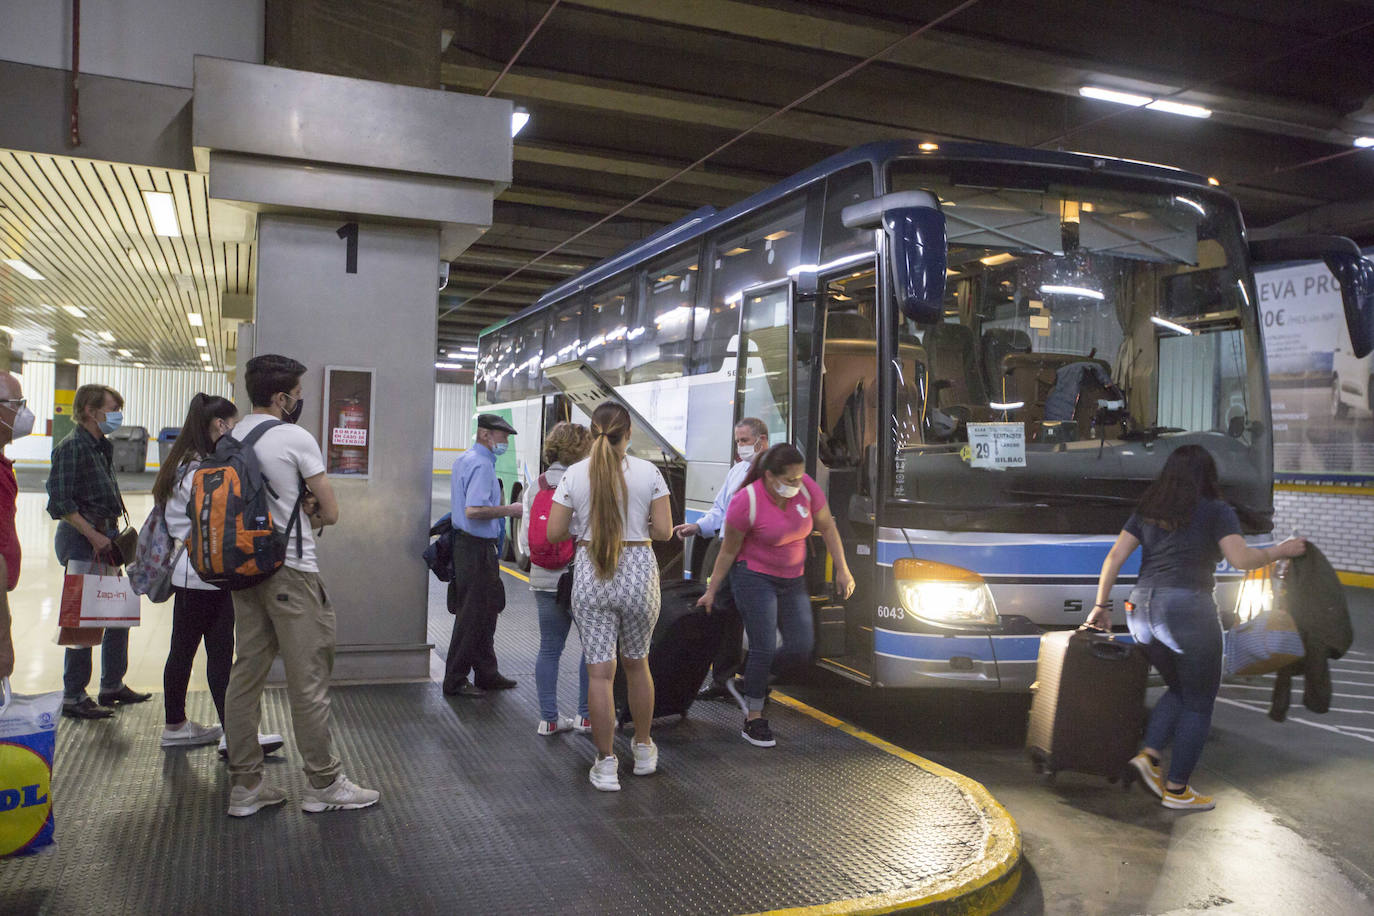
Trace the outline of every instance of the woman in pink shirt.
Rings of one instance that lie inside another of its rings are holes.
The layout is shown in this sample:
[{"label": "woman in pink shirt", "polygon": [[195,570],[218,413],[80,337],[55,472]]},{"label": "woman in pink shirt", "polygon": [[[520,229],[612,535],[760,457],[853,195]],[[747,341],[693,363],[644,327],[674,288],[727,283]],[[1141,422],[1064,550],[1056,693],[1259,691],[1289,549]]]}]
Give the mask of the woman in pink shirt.
[{"label": "woman in pink shirt", "polygon": [[[747,715],[742,736],[757,747],[772,747],[776,743],[763,712],[770,672],[809,663],[814,641],[809,590],[805,581],[806,539],[818,529],[834,562],[836,590],[841,599],[850,597],[856,584],[848,568],[835,524],[820,487],[804,472],[804,457],[794,445],[780,443],[758,456],[726,513],[722,544],[705,594],[698,602],[710,611],[721,583],[738,559],[730,576],[733,595],[748,634],[749,650],[741,690],[733,680],[725,685]],[[776,648],[776,635],[780,629],[784,643],[780,653]]]}]

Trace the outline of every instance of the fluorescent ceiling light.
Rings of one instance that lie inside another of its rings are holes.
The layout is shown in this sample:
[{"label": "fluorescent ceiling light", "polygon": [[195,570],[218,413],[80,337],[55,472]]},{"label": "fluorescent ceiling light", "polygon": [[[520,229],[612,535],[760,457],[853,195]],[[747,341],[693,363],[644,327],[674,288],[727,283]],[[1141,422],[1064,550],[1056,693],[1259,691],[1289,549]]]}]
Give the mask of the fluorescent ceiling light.
[{"label": "fluorescent ceiling light", "polygon": [[1193,334],[1192,330],[1184,326],[1156,316],[1152,316],[1150,321],[1159,326],[1174,331],[1183,335],[1190,336]]},{"label": "fluorescent ceiling light", "polygon": [[188,313],[187,318],[190,325],[194,327],[200,327],[204,324],[202,316],[200,313]]},{"label": "fluorescent ceiling light", "polygon": [[1005,411],[1023,408],[1025,406],[1024,401],[1019,401],[1002,403],[989,401],[989,405],[993,410]]},{"label": "fluorescent ceiling light", "polygon": [[979,259],[981,263],[987,266],[995,266],[1015,260],[1016,256],[1009,253],[1001,253]]},{"label": "fluorescent ceiling light", "polygon": [[37,281],[42,281],[46,278],[40,274],[25,262],[19,259],[6,259],[2,262],[29,279]]},{"label": "fluorescent ceiling light", "polygon": [[1040,293],[1045,294],[1055,294],[1084,297],[1101,301],[1105,299],[1105,295],[1097,290],[1081,287],[1054,285],[1045,285],[1040,287]]},{"label": "fluorescent ceiling light", "polygon": [[474,346],[464,346],[459,349],[459,352],[470,354],[474,354],[474,355],[478,353],[478,347]]},{"label": "fluorescent ceiling light", "polygon": [[435,362],[435,369],[457,370],[461,370],[465,368],[461,363],[453,362]]},{"label": "fluorescent ceiling light", "polygon": [[1153,101],[1151,97],[1134,94],[1100,87],[1084,86],[1079,89],[1080,96],[1097,100],[1106,101],[1136,107],[1147,105]]},{"label": "fluorescent ceiling light", "polygon": [[206,338],[202,337],[195,338],[195,342],[197,346],[203,348],[208,346],[208,342]]},{"label": "fluorescent ceiling light", "polygon": [[1151,110],[1196,118],[1209,118],[1213,112],[1209,109],[1199,106],[1160,99],[1149,103],[1146,107]]},{"label": "fluorescent ceiling light", "polygon": [[145,364],[141,362],[133,363],[133,366],[141,369],[146,368]]},{"label": "fluorescent ceiling light", "polygon": [[1374,147],[1374,137],[1361,136],[1354,139],[1353,144],[1356,147],[1365,148]]},{"label": "fluorescent ceiling light", "polygon": [[210,354],[206,353],[200,353],[200,357],[202,361],[209,362],[211,358]]},{"label": "fluorescent ceiling light", "polygon": [[522,107],[517,107],[512,110],[511,123],[511,134],[512,138],[519,134],[529,121],[530,117],[530,113]]},{"label": "fluorescent ceiling light", "polygon": [[10,335],[14,335],[16,333],[15,329],[8,326],[0,326],[0,331]]},{"label": "fluorescent ceiling light", "polygon": [[106,331],[101,331],[97,333],[99,337],[106,342],[115,342],[115,337],[110,332]]},{"label": "fluorescent ceiling light", "polygon": [[155,234],[164,237],[178,237],[182,235],[177,218],[175,204],[172,194],[167,192],[145,191],[143,195],[148,212],[154,227]]},{"label": "fluorescent ceiling light", "polygon": [[116,352],[122,357],[128,358],[132,357],[131,351],[127,349],[120,349]]},{"label": "fluorescent ceiling light", "polygon": [[63,363],[71,365],[79,365],[79,360],[72,358],[64,358],[62,361]]},{"label": "fluorescent ceiling light", "polygon": [[63,306],[64,310],[74,317],[79,318],[85,318],[86,314],[83,310],[76,306],[70,305]]}]

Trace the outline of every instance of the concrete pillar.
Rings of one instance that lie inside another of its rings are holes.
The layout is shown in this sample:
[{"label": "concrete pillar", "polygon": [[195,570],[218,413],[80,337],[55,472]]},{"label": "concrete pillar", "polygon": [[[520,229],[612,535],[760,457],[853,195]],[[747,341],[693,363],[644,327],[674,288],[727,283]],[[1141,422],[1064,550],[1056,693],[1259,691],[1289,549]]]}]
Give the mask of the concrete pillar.
[{"label": "concrete pillar", "polygon": [[306,403],[300,424],[315,435],[327,457],[331,446],[325,439],[324,367],[333,366],[374,370],[370,443],[371,475],[365,480],[330,475],[341,506],[341,523],[325,530],[318,551],[322,575],[338,613],[338,668],[347,677],[424,676],[428,670],[426,634],[427,579],[418,558],[429,538],[433,422],[436,282],[439,242],[438,228],[360,224],[356,274],[345,273],[345,246],[336,233],[340,222],[307,217],[264,214],[258,220],[257,319],[253,329],[254,353],[281,353],[306,363],[310,370],[301,382]]},{"label": "concrete pillar", "polygon": [[[339,643],[334,676],[357,679],[428,676],[427,571],[420,559],[429,526],[439,260],[451,260],[490,225],[492,199],[510,180],[509,102],[223,60],[197,58],[192,137],[198,166],[209,173],[209,196],[257,211],[257,282],[253,321],[239,326],[237,361],[240,369],[253,354],[280,353],[305,363],[303,427],[324,440],[326,367],[372,370],[370,476],[330,476],[340,500],[341,524],[326,530],[318,549],[322,575],[336,609]],[[320,441],[328,465],[330,442]]]},{"label": "concrete pillar", "polygon": [[52,428],[52,442],[54,447],[74,429],[76,424],[73,409],[74,396],[78,387],[78,365],[58,362],[55,367],[54,378],[54,398]]}]

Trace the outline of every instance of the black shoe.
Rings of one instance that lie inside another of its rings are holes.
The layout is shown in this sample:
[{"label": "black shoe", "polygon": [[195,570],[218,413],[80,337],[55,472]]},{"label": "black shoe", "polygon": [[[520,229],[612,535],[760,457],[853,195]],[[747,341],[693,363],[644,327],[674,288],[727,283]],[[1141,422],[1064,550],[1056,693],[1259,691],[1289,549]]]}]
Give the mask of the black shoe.
[{"label": "black shoe", "polygon": [[479,689],[488,691],[495,690],[503,690],[515,688],[517,685],[517,681],[513,679],[507,678],[498,674],[495,678],[486,683],[478,685]]},{"label": "black shoe", "polygon": [[486,691],[475,686],[465,679],[457,688],[451,690],[446,687],[443,689],[444,695],[474,698],[486,696]]},{"label": "black shoe", "polygon": [[703,689],[697,694],[697,700],[706,701],[724,700],[729,699],[729,695],[722,683],[713,682],[711,686]]},{"label": "black shoe", "polygon": [[136,692],[126,686],[121,686],[117,691],[110,693],[101,692],[98,696],[98,701],[101,706],[111,707],[120,704],[132,704],[144,702],[152,698],[152,694]]},{"label": "black shoe", "polygon": [[79,700],[73,703],[64,702],[62,708],[62,714],[67,717],[79,719],[101,719],[113,716],[113,709],[104,709],[99,706],[86,695]]},{"label": "black shoe", "polygon": [[761,718],[747,720],[741,733],[745,740],[758,747],[774,747],[776,742],[766,719]]}]

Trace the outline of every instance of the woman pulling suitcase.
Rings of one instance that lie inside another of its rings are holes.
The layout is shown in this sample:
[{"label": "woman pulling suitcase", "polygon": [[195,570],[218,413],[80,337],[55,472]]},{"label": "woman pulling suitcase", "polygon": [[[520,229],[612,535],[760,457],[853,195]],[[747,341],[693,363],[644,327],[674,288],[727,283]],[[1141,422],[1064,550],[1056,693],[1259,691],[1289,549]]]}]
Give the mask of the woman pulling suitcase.
[{"label": "woman pulling suitcase", "polygon": [[655,692],[648,664],[649,648],[660,607],[659,566],[650,540],[667,540],[673,535],[668,485],[651,462],[626,455],[631,435],[630,415],[625,408],[608,400],[593,411],[591,456],[570,466],[555,489],[547,526],[547,538],[552,544],[576,537],[571,613],[580,633],[589,678],[588,709],[597,758],[589,774],[592,785],[601,791],[619,791],[618,766],[613,749],[615,722],[613,691],[617,644],[627,683],[629,704],[634,722],[632,746],[635,775],[648,775],[656,771],[658,752],[650,737]]},{"label": "woman pulling suitcase", "polygon": [[[1212,810],[1214,798],[1197,793],[1188,783],[1203,750],[1222,673],[1222,631],[1213,596],[1215,566],[1223,556],[1232,566],[1246,571],[1304,553],[1306,542],[1298,538],[1258,550],[1245,544],[1235,510],[1221,499],[1215,462],[1209,452],[1199,445],[1183,445],[1170,455],[1158,479],[1148,487],[1102,564],[1095,605],[1085,625],[1110,629],[1111,611],[1108,599],[1121,567],[1138,546],[1142,548],[1141,572],[1125,606],[1128,628],[1169,687],[1151,714],[1143,748],[1130,762],[1150,790],[1160,797],[1165,807],[1181,810]],[[1161,753],[1173,744],[1167,781],[1161,769]]]}]

